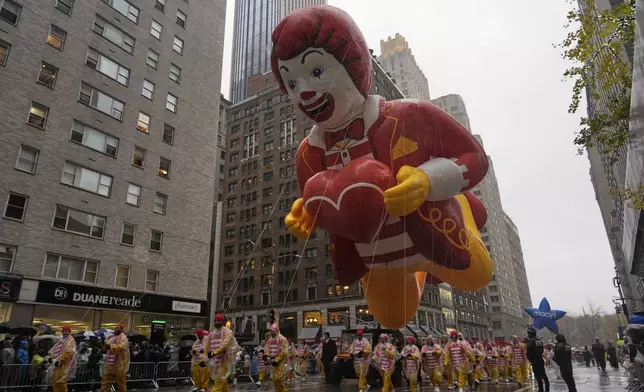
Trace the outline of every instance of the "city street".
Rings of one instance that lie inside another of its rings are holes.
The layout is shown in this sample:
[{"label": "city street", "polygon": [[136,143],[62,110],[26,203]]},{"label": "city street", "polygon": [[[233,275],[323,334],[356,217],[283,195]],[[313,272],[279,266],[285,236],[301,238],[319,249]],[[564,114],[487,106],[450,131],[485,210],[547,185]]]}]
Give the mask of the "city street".
[{"label": "city street", "polygon": [[[581,392],[608,391],[623,391],[627,382],[627,378],[624,374],[623,368],[617,371],[610,369],[603,375],[595,368],[575,367],[574,372],[577,388]],[[309,378],[306,383],[294,383],[287,385],[288,391],[309,392],[324,390],[346,392],[357,392],[357,382],[354,380],[346,380],[340,388],[325,387],[318,377]],[[514,383],[510,384],[490,385],[483,383],[478,389],[478,391],[510,392],[520,391],[522,392],[536,390],[536,387],[528,386],[520,388]],[[270,385],[259,390],[255,385],[246,382],[241,382],[235,387],[231,387],[231,391],[236,391],[240,392],[249,391],[264,391],[269,392],[275,389]],[[551,392],[563,392],[567,391],[565,383],[561,380],[556,380],[556,376],[553,371],[548,370],[548,377],[551,383]],[[189,392],[192,388],[167,388],[167,392]],[[434,389],[424,382],[419,390],[428,392]],[[409,387],[395,389],[399,392],[409,392]],[[443,385],[440,391],[448,391],[447,386]],[[373,388],[370,392],[377,392],[381,390]]]}]

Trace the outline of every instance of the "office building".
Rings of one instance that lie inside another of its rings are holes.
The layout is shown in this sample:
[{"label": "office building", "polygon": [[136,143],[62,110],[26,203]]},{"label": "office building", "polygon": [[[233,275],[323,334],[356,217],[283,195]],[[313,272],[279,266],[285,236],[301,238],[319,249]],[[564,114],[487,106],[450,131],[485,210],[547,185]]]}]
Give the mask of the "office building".
[{"label": "office building", "polygon": [[295,10],[301,8],[309,6],[320,5],[327,4],[327,0],[280,0],[280,20]]},{"label": "office building", "polygon": [[326,4],[326,0],[237,0],[235,3],[230,90],[230,99],[234,104],[243,100],[247,97],[247,79],[253,75],[263,74],[271,71],[270,58],[272,47],[271,35],[280,20],[289,13],[296,9],[311,5]]},{"label": "office building", "polygon": [[430,94],[428,80],[418,65],[406,39],[401,35],[397,33],[394,38],[390,37],[386,40],[380,40],[381,53],[378,59],[385,70],[389,73],[396,84],[406,97],[415,99],[426,100],[430,100]]},{"label": "office building", "polygon": [[[313,123],[298,110],[293,108],[287,96],[278,89],[271,73],[251,77],[248,81],[249,98],[231,106],[228,116],[224,200],[222,229],[223,235],[220,268],[220,304],[232,319],[236,333],[255,334],[256,341],[266,328],[266,310],[273,306],[284,311],[280,316],[280,330],[286,336],[315,338],[325,330],[336,336],[346,327],[377,325],[366,304],[359,284],[344,287],[335,279],[330,257],[328,235],[320,229],[306,243],[290,235],[284,225],[284,220],[293,202],[301,196],[295,176],[294,155],[299,143],[309,132]],[[439,292],[437,286],[427,286],[416,321],[419,325],[444,327]],[[374,58],[373,63],[375,75],[372,91],[393,100],[404,97]],[[243,323],[243,317],[249,318],[252,322]]]},{"label": "office building", "polygon": [[215,194],[216,142],[223,45],[225,0],[210,0],[129,2],[125,0],[82,1],[44,0],[0,1],[0,118],[4,119],[0,164],[0,196],[4,202],[0,224],[0,255],[2,279],[12,284],[12,292],[1,299],[2,318],[23,326],[43,322],[57,329],[69,324],[75,333],[125,323],[126,330],[151,335],[151,342],[162,343],[204,326],[209,315],[207,297],[210,232]]}]

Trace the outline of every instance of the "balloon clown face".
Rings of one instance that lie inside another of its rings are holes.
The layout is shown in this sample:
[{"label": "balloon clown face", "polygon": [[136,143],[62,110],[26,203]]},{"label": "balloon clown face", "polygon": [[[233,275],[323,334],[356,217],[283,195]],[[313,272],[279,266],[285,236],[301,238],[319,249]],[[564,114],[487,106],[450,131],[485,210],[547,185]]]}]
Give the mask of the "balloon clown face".
[{"label": "balloon clown face", "polygon": [[371,53],[361,32],[351,17],[338,8],[323,5],[301,8],[284,18],[273,32],[272,71],[280,87],[304,115],[315,122],[309,136],[302,141],[296,154],[296,173],[303,197],[294,202],[284,222],[290,232],[301,239],[309,238],[317,227],[327,230],[331,238],[331,256],[339,283],[350,285],[362,280],[368,306],[372,314],[387,329],[401,328],[413,318],[418,309],[425,283],[447,282],[457,289],[475,291],[487,285],[492,277],[493,264],[479,233],[487,217],[484,205],[469,191],[485,177],[488,166],[487,157],[479,142],[453,118],[429,103],[414,100],[388,101],[370,94],[373,74]]}]

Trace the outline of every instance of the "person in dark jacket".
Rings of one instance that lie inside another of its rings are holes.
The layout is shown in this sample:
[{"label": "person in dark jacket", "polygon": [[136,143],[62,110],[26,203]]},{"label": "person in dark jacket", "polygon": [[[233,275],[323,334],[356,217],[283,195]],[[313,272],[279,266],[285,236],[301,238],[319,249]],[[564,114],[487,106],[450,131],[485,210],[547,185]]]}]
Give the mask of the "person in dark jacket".
[{"label": "person in dark jacket", "polygon": [[592,355],[587,346],[585,346],[584,349],[583,353],[583,357],[586,367],[590,367],[590,364]]},{"label": "person in dark jacket", "polygon": [[[573,375],[572,360],[572,349],[570,345],[566,343],[565,335],[559,334],[556,337],[556,343],[554,351],[554,360],[560,368],[561,375],[567,386],[569,392],[577,392]],[[588,368],[589,366],[590,358],[586,359],[586,352],[588,352],[588,358],[590,354],[587,349],[584,352],[584,358],[586,361]]]},{"label": "person in dark jacket", "polygon": [[608,355],[609,362],[612,368],[616,370],[619,369],[618,359],[617,352],[616,348],[613,346],[612,341],[609,341],[608,344],[606,351]]},{"label": "person in dark jacket", "polygon": [[606,368],[606,363],[605,356],[606,352],[604,346],[597,337],[595,340],[595,344],[593,344],[592,349],[595,359],[597,363],[597,366],[601,368],[602,372],[605,372]]},{"label": "person in dark jacket", "polygon": [[324,335],[322,350],[322,362],[324,369],[325,374],[328,378],[330,375],[330,366],[333,361],[337,355],[337,346],[335,340],[330,338],[330,334],[327,332],[325,332]]},{"label": "person in dark jacket", "polygon": [[532,366],[533,373],[538,385],[538,392],[544,392],[544,385],[545,387],[545,392],[550,392],[550,386],[548,378],[546,374],[544,361],[543,358],[543,354],[544,350],[543,343],[537,336],[536,330],[533,328],[529,328],[527,332],[528,338],[526,346],[527,350],[526,355]]}]

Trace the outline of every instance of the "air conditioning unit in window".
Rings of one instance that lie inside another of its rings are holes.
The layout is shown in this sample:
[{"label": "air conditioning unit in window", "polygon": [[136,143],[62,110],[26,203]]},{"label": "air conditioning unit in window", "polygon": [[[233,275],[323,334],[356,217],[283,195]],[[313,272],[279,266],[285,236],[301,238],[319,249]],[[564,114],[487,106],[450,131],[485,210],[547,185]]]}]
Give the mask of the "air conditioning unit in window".
[{"label": "air conditioning unit in window", "polygon": [[90,95],[84,94],[86,93],[81,93],[79,99],[80,102],[84,104],[89,105],[90,103]]},{"label": "air conditioning unit in window", "polygon": [[144,161],[142,158],[134,158],[134,163],[136,166],[143,167]]},{"label": "air conditioning unit in window", "polygon": [[97,60],[93,58],[88,57],[86,60],[86,65],[94,69],[98,68],[97,67]]}]

